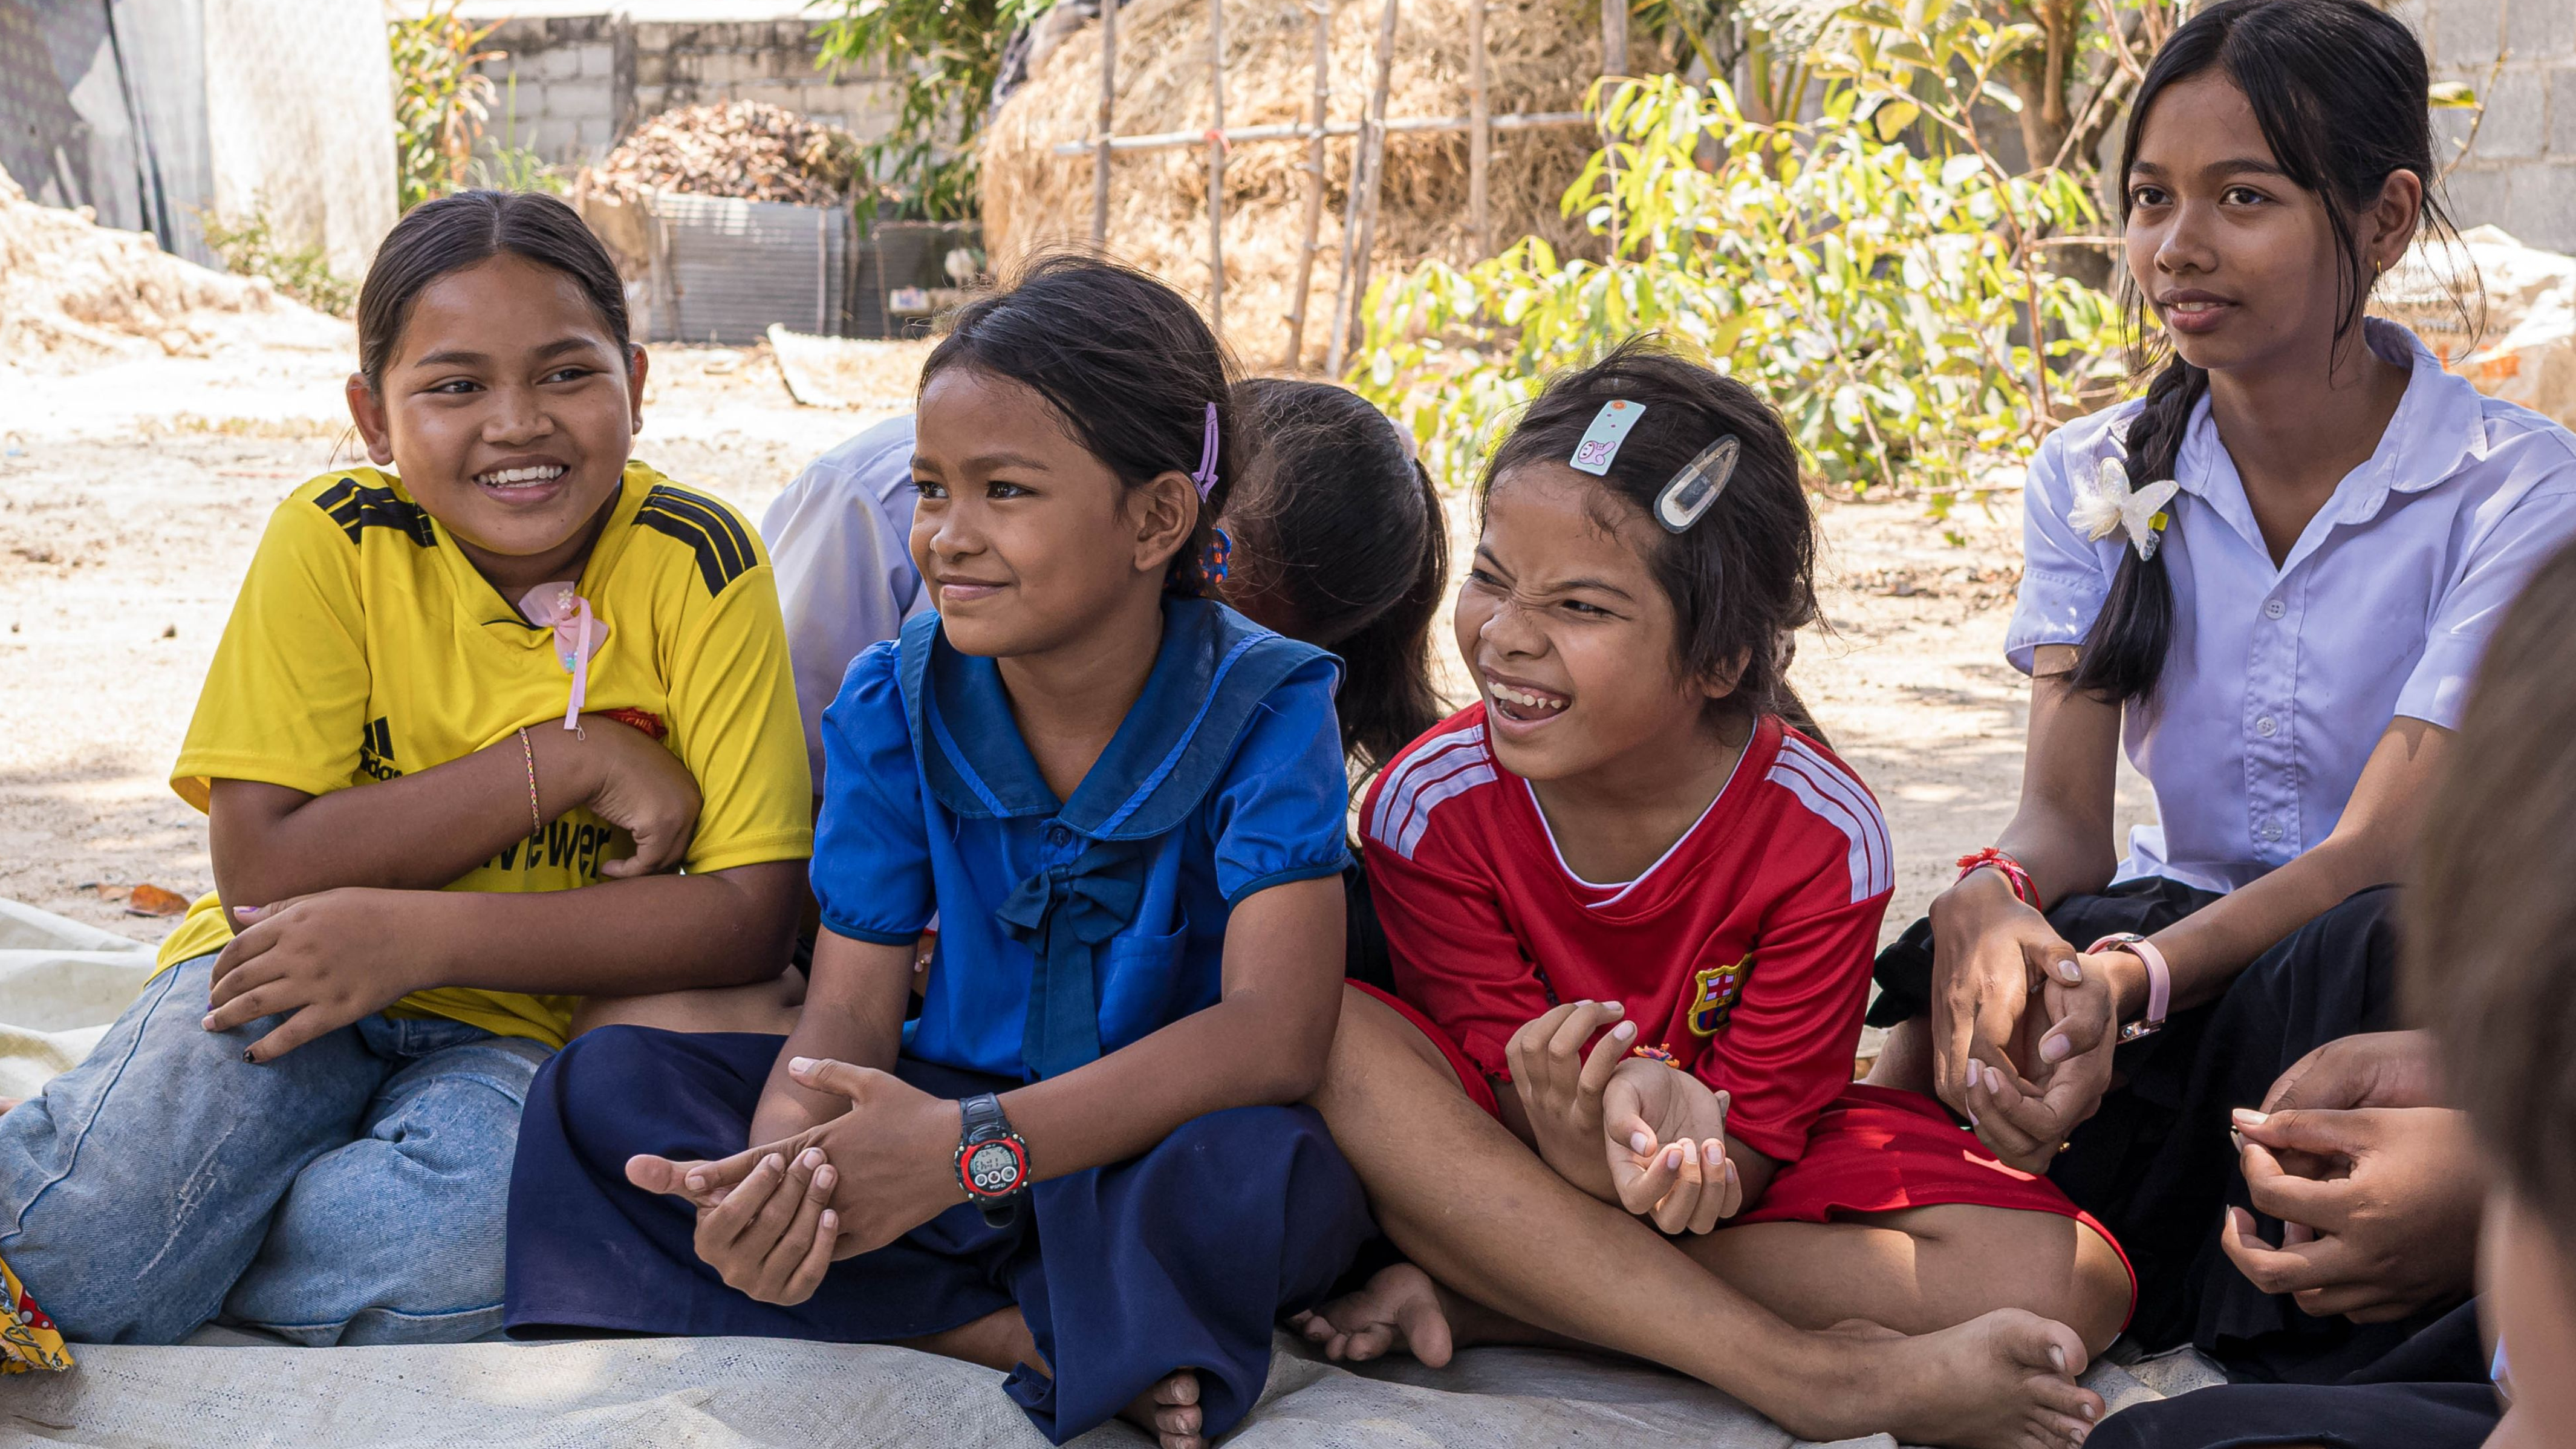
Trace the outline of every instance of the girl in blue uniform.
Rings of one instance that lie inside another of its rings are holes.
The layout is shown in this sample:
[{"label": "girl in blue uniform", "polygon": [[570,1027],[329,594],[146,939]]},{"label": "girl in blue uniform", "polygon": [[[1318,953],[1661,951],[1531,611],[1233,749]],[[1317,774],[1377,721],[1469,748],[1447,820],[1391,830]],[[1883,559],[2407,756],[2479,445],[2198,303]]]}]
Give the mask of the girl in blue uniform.
[{"label": "girl in blue uniform", "polygon": [[[1180,1449],[1232,1428],[1263,1388],[1275,1318],[1316,1303],[1372,1231],[1357,1181],[1303,1099],[1319,1082],[1339,1003],[1347,793],[1334,711],[1335,660],[1196,595],[1234,455],[1225,355],[1186,301],[1150,278],[1096,262],[1061,258],[963,311],[922,374],[911,549],[936,607],[856,659],[824,719],[825,793],[812,878],[823,922],[806,1003],[791,1036],[601,1027],[556,1056],[532,1086],[510,1205],[509,1326],[515,1334],[603,1330],[905,1343],[990,1365],[1041,1430],[1059,1444],[1122,1412]],[[936,909],[941,929],[918,1020],[905,1021],[915,946]]]}]

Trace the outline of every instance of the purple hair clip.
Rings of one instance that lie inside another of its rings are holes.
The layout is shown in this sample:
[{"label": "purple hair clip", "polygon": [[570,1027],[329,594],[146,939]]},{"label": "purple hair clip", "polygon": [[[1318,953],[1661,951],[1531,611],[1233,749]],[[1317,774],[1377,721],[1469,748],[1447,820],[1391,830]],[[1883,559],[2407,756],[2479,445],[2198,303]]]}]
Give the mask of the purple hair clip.
[{"label": "purple hair clip", "polygon": [[1191,476],[1203,501],[1207,498],[1216,480],[1220,438],[1218,407],[1212,400],[1206,406],[1202,456],[1197,469]]}]

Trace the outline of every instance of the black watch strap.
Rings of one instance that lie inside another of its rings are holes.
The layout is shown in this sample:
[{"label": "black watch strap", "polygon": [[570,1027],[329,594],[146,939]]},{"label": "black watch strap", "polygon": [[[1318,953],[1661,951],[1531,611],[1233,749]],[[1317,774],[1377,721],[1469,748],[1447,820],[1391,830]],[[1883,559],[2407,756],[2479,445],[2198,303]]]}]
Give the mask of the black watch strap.
[{"label": "black watch strap", "polygon": [[1027,1142],[1013,1131],[996,1094],[986,1093],[961,1100],[961,1139],[955,1163],[960,1185],[990,1226],[1001,1227],[1014,1222],[1031,1182]]},{"label": "black watch strap", "polygon": [[969,1143],[979,1142],[993,1136],[1009,1133],[1011,1129],[996,1093],[984,1093],[960,1100],[963,1129],[962,1141]]}]

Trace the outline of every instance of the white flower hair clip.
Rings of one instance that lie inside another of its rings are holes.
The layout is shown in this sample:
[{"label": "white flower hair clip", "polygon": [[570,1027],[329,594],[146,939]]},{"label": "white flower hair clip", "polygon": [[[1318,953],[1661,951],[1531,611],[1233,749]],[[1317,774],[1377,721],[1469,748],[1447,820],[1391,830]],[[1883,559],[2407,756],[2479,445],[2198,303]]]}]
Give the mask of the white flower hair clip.
[{"label": "white flower hair clip", "polygon": [[2078,479],[2068,522],[2095,542],[2123,529],[2142,563],[2151,560],[2171,519],[2163,507],[2178,492],[2178,483],[2170,478],[2132,489],[2124,464],[2116,457],[2103,458],[2092,480]]}]

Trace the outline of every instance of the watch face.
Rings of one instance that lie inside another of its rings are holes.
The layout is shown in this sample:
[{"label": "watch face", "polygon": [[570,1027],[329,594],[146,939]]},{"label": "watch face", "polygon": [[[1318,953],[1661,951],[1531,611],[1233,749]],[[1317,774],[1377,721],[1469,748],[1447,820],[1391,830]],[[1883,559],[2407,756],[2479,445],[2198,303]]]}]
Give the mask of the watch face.
[{"label": "watch face", "polygon": [[1008,1139],[997,1139],[974,1146],[966,1157],[962,1175],[968,1190],[981,1196],[1002,1196],[1010,1194],[1020,1186],[1025,1170],[1025,1163],[1019,1143]]}]

